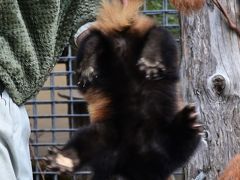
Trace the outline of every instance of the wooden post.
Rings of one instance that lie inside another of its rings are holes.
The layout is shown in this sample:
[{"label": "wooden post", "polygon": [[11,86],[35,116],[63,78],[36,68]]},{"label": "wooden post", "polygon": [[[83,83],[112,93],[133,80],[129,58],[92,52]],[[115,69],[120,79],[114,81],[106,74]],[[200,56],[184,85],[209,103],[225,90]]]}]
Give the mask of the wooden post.
[{"label": "wooden post", "polygon": [[[181,16],[181,33],[182,53],[181,70],[183,97],[186,102],[195,102],[198,107],[200,114],[200,121],[205,124],[206,136],[206,142],[202,143],[195,155],[188,164],[186,170],[188,180],[206,176],[206,180],[213,180],[217,179],[218,174],[222,171],[228,162],[235,154],[240,152],[240,39],[234,31],[230,30],[223,16],[213,3],[209,0],[202,10],[189,16]],[[239,7],[238,0],[219,0],[221,4],[225,7],[232,20],[240,26]]]}]

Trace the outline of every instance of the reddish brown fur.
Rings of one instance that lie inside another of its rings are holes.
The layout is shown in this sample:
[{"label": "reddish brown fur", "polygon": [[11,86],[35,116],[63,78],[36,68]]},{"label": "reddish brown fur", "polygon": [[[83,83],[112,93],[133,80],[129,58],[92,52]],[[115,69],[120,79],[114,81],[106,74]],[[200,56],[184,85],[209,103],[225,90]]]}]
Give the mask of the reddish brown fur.
[{"label": "reddish brown fur", "polygon": [[240,180],[240,154],[239,154],[235,156],[230,162],[219,178],[219,180]]},{"label": "reddish brown fur", "polygon": [[101,122],[101,121],[106,119],[108,118],[106,117],[111,115],[110,104],[111,102],[110,97],[109,97],[105,94],[99,90],[92,89],[88,89],[86,93],[84,93],[84,97],[85,99],[88,103],[88,110],[90,115],[90,119],[91,123]]},{"label": "reddish brown fur", "polygon": [[[140,13],[139,8],[143,5],[143,0],[127,0],[123,5],[121,0],[102,0],[100,9],[98,14],[96,23],[92,27],[93,29],[97,29],[107,35],[113,35],[118,33],[127,29],[131,32],[135,34],[144,35],[150,28],[154,26],[155,22],[150,18]],[[186,14],[190,12],[198,10],[202,8],[206,0],[171,0],[172,4],[181,12]]]},{"label": "reddish brown fur", "polygon": [[175,178],[172,174],[171,176],[169,176],[167,180],[175,180]]},{"label": "reddish brown fur", "polygon": [[139,12],[139,9],[142,5],[142,0],[129,0],[127,4],[128,5],[123,5],[121,1],[119,0],[114,0],[110,2],[109,0],[102,0],[102,6],[100,9],[98,14],[96,23],[94,23],[93,28],[95,28],[107,35],[113,35],[118,33],[127,29],[131,32],[136,33],[142,35],[150,29],[155,24],[153,20]]},{"label": "reddish brown fur", "polygon": [[205,0],[171,0],[172,3],[175,7],[177,9],[181,12],[186,13],[186,14],[190,12],[198,10],[202,8],[205,2]]}]

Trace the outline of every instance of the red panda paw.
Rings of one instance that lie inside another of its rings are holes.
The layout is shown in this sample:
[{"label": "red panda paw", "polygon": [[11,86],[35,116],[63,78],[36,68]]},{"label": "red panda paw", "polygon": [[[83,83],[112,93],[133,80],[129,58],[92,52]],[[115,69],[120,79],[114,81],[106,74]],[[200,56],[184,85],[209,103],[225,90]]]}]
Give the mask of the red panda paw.
[{"label": "red panda paw", "polygon": [[98,78],[97,72],[95,68],[92,66],[88,66],[90,67],[80,69],[80,76],[78,84],[78,87],[83,88],[87,87],[94,79]]},{"label": "red panda paw", "polygon": [[177,117],[175,121],[175,123],[177,123],[180,128],[181,126],[186,128],[190,131],[194,132],[199,135],[202,135],[203,131],[203,124],[197,122],[198,117],[198,113],[196,112],[196,108],[194,104],[190,104],[186,106],[177,114]]},{"label": "red panda paw", "polygon": [[162,61],[153,61],[146,58],[142,57],[137,64],[139,68],[139,70],[145,73],[145,75],[146,79],[153,80],[163,79],[162,78],[162,73],[166,71],[166,67],[160,62]]},{"label": "red panda paw", "polygon": [[76,156],[76,154],[72,151],[68,150],[68,152],[61,151],[60,149],[53,147],[48,149],[49,153],[44,159],[47,164],[47,170],[56,171],[57,171],[61,174],[66,174],[73,173],[78,165],[80,161],[79,160]]}]

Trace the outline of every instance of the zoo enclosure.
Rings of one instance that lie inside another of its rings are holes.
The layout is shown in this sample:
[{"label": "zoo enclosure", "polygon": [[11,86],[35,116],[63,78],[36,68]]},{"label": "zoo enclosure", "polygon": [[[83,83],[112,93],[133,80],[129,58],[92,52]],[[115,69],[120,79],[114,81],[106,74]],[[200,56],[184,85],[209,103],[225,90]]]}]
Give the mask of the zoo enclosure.
[{"label": "zoo enclosure", "polygon": [[[72,176],[59,176],[56,172],[44,171],[45,165],[42,160],[47,153],[48,147],[55,146],[62,147],[65,143],[79,126],[88,123],[89,116],[87,111],[86,104],[77,90],[74,68],[76,60],[76,50],[69,45],[67,45],[62,55],[59,59],[57,64],[44,86],[37,97],[27,102],[26,106],[30,118],[32,131],[31,135],[30,146],[32,159],[34,179],[38,180],[43,179],[52,179],[56,180],[65,179],[88,179],[91,172],[87,170],[78,172]],[[178,12],[173,8],[167,0],[145,0],[143,11],[148,15],[154,17],[159,24],[170,30],[178,40],[179,34]],[[177,171],[175,176],[179,179],[183,178],[183,171]]]}]

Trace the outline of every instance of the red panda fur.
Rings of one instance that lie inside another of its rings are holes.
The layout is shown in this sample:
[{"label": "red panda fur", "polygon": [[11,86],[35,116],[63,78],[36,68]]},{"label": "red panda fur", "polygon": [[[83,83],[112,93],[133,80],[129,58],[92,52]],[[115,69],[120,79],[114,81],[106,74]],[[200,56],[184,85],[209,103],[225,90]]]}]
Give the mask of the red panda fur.
[{"label": "red panda fur", "polygon": [[237,154],[229,163],[228,165],[221,175],[220,174],[219,180],[240,180],[240,154]]},{"label": "red panda fur", "polygon": [[171,2],[175,7],[177,9],[181,12],[183,13],[187,13],[186,14],[190,12],[198,10],[202,8],[205,2],[205,0],[171,0]]},{"label": "red panda fur", "polygon": [[139,12],[139,8],[142,6],[143,2],[142,0],[135,0],[127,1],[127,5],[123,5],[121,1],[116,1],[102,0],[102,2],[100,10],[99,10],[96,23],[94,23],[93,28],[93,29],[97,29],[101,30],[102,33],[109,35],[113,35],[122,31],[127,30],[130,32],[136,33],[142,35],[152,27],[154,26],[154,21],[150,18],[146,16]]}]

